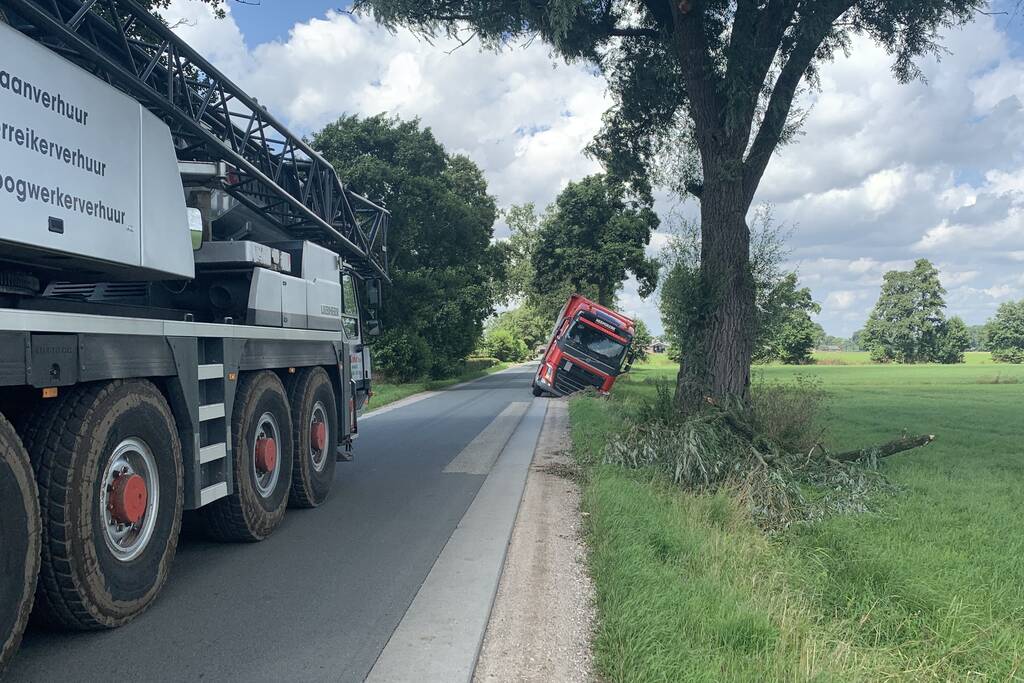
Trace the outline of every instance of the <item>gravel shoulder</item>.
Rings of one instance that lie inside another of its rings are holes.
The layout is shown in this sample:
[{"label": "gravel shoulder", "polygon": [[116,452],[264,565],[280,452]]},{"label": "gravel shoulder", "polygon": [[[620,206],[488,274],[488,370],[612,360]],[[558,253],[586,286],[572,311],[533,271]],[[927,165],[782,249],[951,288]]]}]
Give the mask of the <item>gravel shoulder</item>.
[{"label": "gravel shoulder", "polygon": [[586,567],[586,556],[580,512],[580,490],[575,481],[568,477],[574,466],[569,453],[570,444],[568,407],[565,401],[552,399],[529,474],[474,678],[477,682],[512,681],[576,682],[594,680],[590,643],[594,627],[594,592]]}]

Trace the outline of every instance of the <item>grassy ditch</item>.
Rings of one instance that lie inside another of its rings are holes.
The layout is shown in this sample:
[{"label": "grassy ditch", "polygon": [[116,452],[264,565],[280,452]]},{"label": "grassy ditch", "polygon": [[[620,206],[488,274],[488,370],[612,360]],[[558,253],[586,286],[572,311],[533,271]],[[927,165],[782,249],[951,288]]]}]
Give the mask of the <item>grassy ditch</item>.
[{"label": "grassy ditch", "polygon": [[491,358],[474,358],[467,361],[464,371],[457,376],[449,378],[436,380],[421,380],[413,382],[399,383],[389,382],[386,377],[373,383],[373,396],[367,409],[372,410],[421,392],[440,390],[462,382],[473,380],[499,371],[507,368],[511,365]]},{"label": "grassy ditch", "polygon": [[684,492],[652,469],[628,470],[603,463],[604,447],[634,403],[655,393],[651,380],[671,377],[675,369],[658,356],[617,386],[613,399],[579,398],[571,403],[574,449],[586,473],[584,495],[599,613],[595,652],[601,674],[610,681],[923,680],[1024,680],[1024,451],[1021,446],[1023,431],[1024,367],[979,365],[764,367],[757,371],[769,382],[794,382],[798,375],[816,378],[830,395],[828,443],[835,451],[888,440],[906,430],[939,435],[935,444],[884,461],[882,471],[900,492],[876,496],[869,513],[832,516],[765,536],[734,496],[724,493],[698,495]]}]

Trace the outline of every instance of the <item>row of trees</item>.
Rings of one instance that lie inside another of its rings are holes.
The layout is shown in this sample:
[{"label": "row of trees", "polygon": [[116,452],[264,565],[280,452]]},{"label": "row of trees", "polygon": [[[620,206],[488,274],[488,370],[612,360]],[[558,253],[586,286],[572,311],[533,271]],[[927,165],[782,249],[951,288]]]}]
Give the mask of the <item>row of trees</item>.
[{"label": "row of trees", "polygon": [[[451,154],[418,122],[378,116],[368,118],[344,117],[315,134],[311,142],[356,189],[391,208],[394,216],[388,245],[395,281],[387,291],[383,314],[386,331],[376,349],[377,360],[392,377],[449,376],[474,351],[507,360],[524,360],[547,338],[553,314],[571,291],[579,291],[609,306],[629,274],[634,276],[644,297],[657,287],[660,268],[664,266],[660,305],[667,337],[678,350],[696,345],[707,312],[701,288],[702,234],[697,222],[685,220],[659,261],[648,258],[645,249],[659,222],[649,199],[608,174],[597,174],[569,184],[541,215],[532,204],[512,207],[503,215],[512,232],[509,241],[493,242],[493,227],[499,214],[480,169],[465,156]],[[984,329],[968,328],[959,317],[945,318],[945,290],[934,265],[922,258],[911,270],[886,272],[880,296],[865,326],[847,346],[865,349],[879,362],[962,362],[964,351],[986,345],[998,360],[1024,362],[1024,302],[1005,304]],[[821,311],[808,289],[800,287],[796,274],[783,270],[785,236],[767,208],[756,211],[750,242],[755,301],[753,361],[809,362],[813,347],[829,341],[811,316]],[[519,304],[488,322],[497,305]]]},{"label": "row of trees", "polygon": [[[386,289],[382,314],[385,332],[375,346],[375,360],[390,377],[401,380],[452,375],[474,351],[507,360],[523,360],[548,336],[553,316],[570,292],[579,291],[609,306],[629,273],[636,277],[645,296],[656,288],[659,266],[644,253],[658,219],[649,200],[631,193],[624,184],[600,173],[569,184],[541,216],[532,205],[514,206],[504,214],[512,233],[511,240],[495,242],[493,228],[499,214],[481,170],[467,157],[449,153],[418,120],[406,121],[381,115],[367,118],[345,116],[314,134],[310,143],[333,165],[352,188],[393,211],[388,250],[394,283]],[[484,326],[497,307],[514,303],[519,306],[497,317]]]},{"label": "row of trees", "polygon": [[[794,104],[800,91],[817,85],[822,64],[849,50],[856,37],[868,37],[894,56],[893,74],[905,82],[922,75],[914,60],[925,54],[942,54],[938,31],[967,22],[990,6],[988,0],[923,0],[891,2],[872,0],[561,0],[554,2],[451,0],[355,0],[352,9],[369,13],[385,27],[406,26],[427,35],[473,36],[496,50],[514,41],[544,40],[567,61],[589,62],[606,76],[615,103],[591,149],[621,186],[637,197],[649,197],[654,184],[699,201],[701,218],[699,267],[692,273],[696,291],[675,314],[690,343],[678,377],[676,398],[684,412],[700,410],[708,398],[749,397],[751,361],[756,357],[763,328],[751,258],[751,235],[746,217],[769,162],[779,147],[793,139],[807,114]],[[467,271],[421,260],[418,250],[410,251],[411,269],[391,292],[388,318],[426,322],[413,337],[402,339],[395,326],[383,345],[394,360],[401,356],[435,374],[450,366],[457,349],[477,337],[489,300],[472,295],[494,291],[499,260],[477,239],[488,232],[481,221],[469,219],[474,224]],[[432,155],[446,171],[439,184],[469,183],[480,194],[471,203],[445,202],[447,209],[484,215],[495,210],[478,169],[466,160],[443,154]],[[451,302],[434,299],[431,306],[407,306],[401,293],[415,293],[417,281],[435,293],[468,292]],[[398,240],[431,252],[422,236],[449,227],[443,223],[427,223],[396,230]],[[382,172],[375,198],[389,197],[396,207],[409,187],[387,184],[388,172]],[[343,169],[375,166],[358,155],[372,152],[334,148]],[[423,186],[436,178],[420,175],[412,185],[412,196],[424,199]],[[406,207],[429,217],[433,207],[412,202]],[[155,8],[165,7],[168,0],[147,0]]]},{"label": "row of trees", "polygon": [[[391,376],[402,378],[451,375],[473,350],[505,360],[525,360],[549,335],[552,316],[570,292],[579,291],[609,306],[629,274],[634,276],[644,297],[657,287],[660,268],[664,266],[660,305],[667,337],[676,349],[690,349],[697,343],[707,313],[701,287],[702,233],[695,221],[684,221],[659,262],[645,255],[651,234],[660,224],[649,199],[608,174],[597,174],[569,184],[541,215],[531,204],[512,207],[503,215],[512,232],[509,241],[493,242],[493,227],[499,214],[480,169],[467,157],[449,154],[421,123],[380,116],[365,118],[346,116],[313,135],[312,143],[354,187],[392,209],[393,221],[388,245],[395,281],[387,291],[383,314],[386,331],[375,352],[379,363]],[[961,362],[965,350],[987,345],[998,360],[1024,362],[1024,302],[1005,304],[985,329],[968,328],[959,317],[945,318],[945,290],[934,265],[922,258],[909,271],[890,271],[884,276],[881,294],[865,326],[852,341],[830,340],[838,345],[866,349],[878,362]],[[795,273],[784,271],[785,235],[765,207],[755,213],[750,243],[755,300],[753,361],[809,362],[813,347],[830,341],[810,316],[821,311],[808,289],[800,287]],[[518,307],[503,313],[485,324],[497,306],[512,303]]]}]

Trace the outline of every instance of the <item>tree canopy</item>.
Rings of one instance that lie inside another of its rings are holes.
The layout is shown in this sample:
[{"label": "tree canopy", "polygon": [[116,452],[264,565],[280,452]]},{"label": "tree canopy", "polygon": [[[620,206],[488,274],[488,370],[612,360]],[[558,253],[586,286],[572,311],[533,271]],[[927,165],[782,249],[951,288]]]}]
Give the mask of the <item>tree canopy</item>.
[{"label": "tree canopy", "polygon": [[541,223],[532,260],[534,290],[540,292],[561,290],[567,282],[578,292],[595,294],[598,302],[607,306],[612,305],[615,294],[630,272],[638,279],[641,297],[653,292],[657,284],[658,263],[646,257],[645,250],[652,231],[658,227],[659,220],[649,202],[628,197],[625,186],[604,174],[597,174],[569,184],[559,195]]},{"label": "tree canopy", "polygon": [[970,336],[965,324],[958,318],[947,321],[945,317],[945,290],[941,284],[938,271],[928,259],[918,259],[912,270],[904,271],[893,270],[885,274],[879,298],[864,328],[862,343],[875,361],[908,363],[929,362],[955,363],[963,361],[963,353],[970,345]]},{"label": "tree canopy", "polygon": [[762,330],[759,335],[754,358],[761,361],[776,360],[786,364],[802,364],[811,362],[812,354],[818,335],[818,327],[810,315],[820,313],[821,307],[813,300],[810,288],[799,287],[797,274],[791,271],[777,281],[764,295],[758,298]]},{"label": "tree canopy", "polygon": [[333,164],[352,189],[392,210],[388,247],[394,285],[386,288],[382,319],[386,330],[377,347],[377,360],[391,373],[405,377],[428,373],[435,376],[450,374],[477,345],[485,318],[493,312],[504,274],[503,253],[491,244],[497,210],[480,169],[465,156],[448,154],[428,128],[422,128],[418,120],[405,121],[381,115],[363,119],[353,116],[343,117],[314,135],[311,144]]},{"label": "tree canopy", "polygon": [[992,354],[994,359],[1001,362],[1020,363],[1024,362],[1024,300],[1003,303],[992,320],[987,325],[986,343]]},{"label": "tree canopy", "polygon": [[608,79],[614,104],[592,149],[613,176],[627,181],[638,194],[649,191],[664,157],[675,158],[664,179],[671,188],[697,196],[701,205],[702,253],[693,344],[685,350],[676,395],[683,410],[699,410],[707,396],[748,395],[756,326],[754,284],[749,274],[749,232],[745,217],[769,162],[778,146],[791,138],[804,114],[793,105],[801,86],[815,85],[821,64],[850,49],[854,36],[868,36],[892,54],[894,75],[903,82],[919,75],[914,58],[941,51],[940,30],[970,20],[987,0],[553,0],[546,2],[515,0],[355,0],[354,9],[371,13],[378,22],[390,27],[407,26],[426,34],[475,35],[492,47],[541,38],[566,59],[595,63]]}]

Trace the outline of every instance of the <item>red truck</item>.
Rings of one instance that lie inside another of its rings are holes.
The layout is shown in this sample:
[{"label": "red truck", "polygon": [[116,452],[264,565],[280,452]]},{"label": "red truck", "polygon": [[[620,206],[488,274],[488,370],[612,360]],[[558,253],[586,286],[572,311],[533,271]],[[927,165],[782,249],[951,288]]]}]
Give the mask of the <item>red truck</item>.
[{"label": "red truck", "polygon": [[540,396],[546,393],[561,397],[592,386],[604,394],[609,392],[618,376],[629,368],[624,366],[635,331],[633,320],[575,293],[570,298],[559,314],[540,366],[532,384],[533,395]]}]

